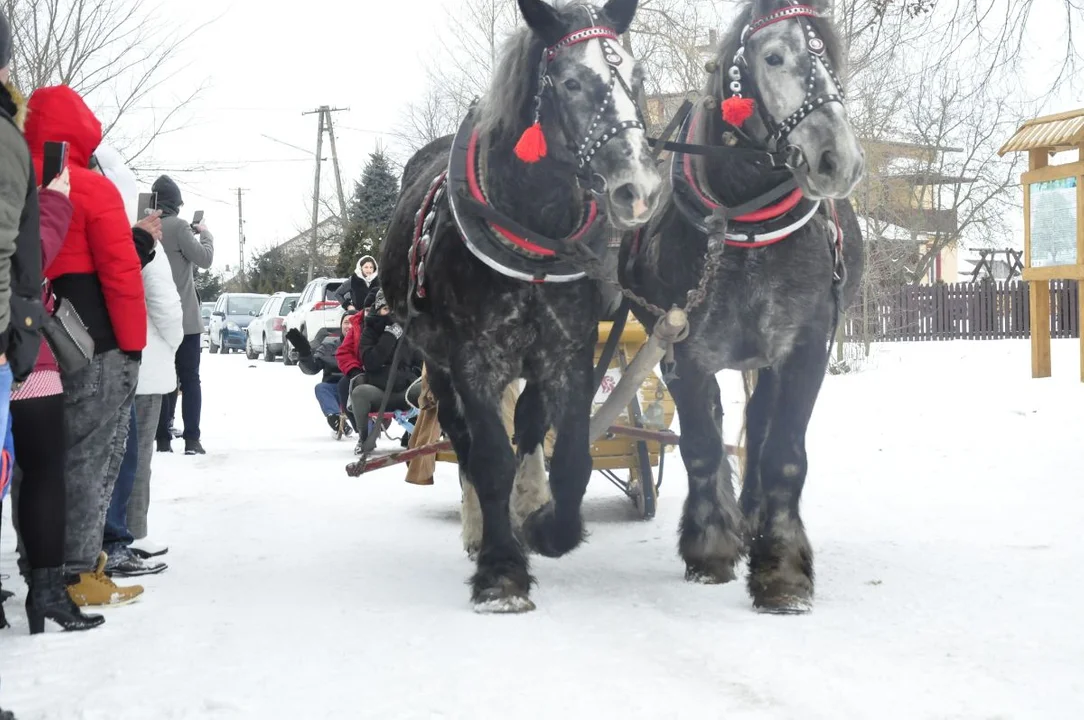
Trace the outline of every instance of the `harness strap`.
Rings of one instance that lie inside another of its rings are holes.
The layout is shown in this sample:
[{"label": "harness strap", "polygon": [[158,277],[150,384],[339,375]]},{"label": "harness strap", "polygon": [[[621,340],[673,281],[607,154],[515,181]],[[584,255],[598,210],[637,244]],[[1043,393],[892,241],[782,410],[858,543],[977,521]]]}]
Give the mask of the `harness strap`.
[{"label": "harness strap", "polygon": [[653,156],[656,160],[663,149],[668,149],[669,139],[680,126],[693,108],[693,104],[687,97],[665,127],[659,138],[647,138],[648,143],[654,148],[653,152]]},{"label": "harness strap", "polygon": [[782,169],[787,167],[786,163],[790,154],[784,150],[775,152],[762,148],[757,148],[742,146],[715,146],[694,144],[672,141],[665,141],[658,138],[648,138],[647,140],[650,145],[677,153],[698,155],[710,158],[726,158],[743,155],[753,159],[762,159],[766,158],[771,161],[773,169]]},{"label": "harness strap", "polygon": [[466,209],[485,220],[501,227],[537,245],[545,247],[557,247],[575,241],[582,233],[559,240],[554,240],[527,228],[513,219],[505,215],[491,206],[477,201],[468,195],[460,193],[458,199]]},{"label": "harness strap", "polygon": [[613,358],[621,336],[625,327],[629,310],[629,303],[627,298],[622,297],[607,341],[603,348],[599,361],[594,370],[593,381],[593,388],[597,389],[600,385]]},{"label": "harness strap", "polygon": [[796,190],[798,186],[796,181],[791,175],[785,182],[746,202],[732,208],[721,206],[714,210],[715,214],[721,214],[726,220],[732,220],[759,210],[781,199]]}]

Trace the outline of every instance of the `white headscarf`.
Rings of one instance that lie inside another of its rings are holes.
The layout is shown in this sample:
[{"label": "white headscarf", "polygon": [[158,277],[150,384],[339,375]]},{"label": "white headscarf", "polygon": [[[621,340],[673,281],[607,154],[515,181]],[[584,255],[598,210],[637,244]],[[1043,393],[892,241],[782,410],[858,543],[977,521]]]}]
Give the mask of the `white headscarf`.
[{"label": "white headscarf", "polygon": [[103,143],[95,150],[94,154],[105,176],[109,178],[117,188],[121,195],[124,203],[126,212],[132,223],[137,222],[139,186],[138,180],[132,171],[128,168],[119,152],[107,144]]}]

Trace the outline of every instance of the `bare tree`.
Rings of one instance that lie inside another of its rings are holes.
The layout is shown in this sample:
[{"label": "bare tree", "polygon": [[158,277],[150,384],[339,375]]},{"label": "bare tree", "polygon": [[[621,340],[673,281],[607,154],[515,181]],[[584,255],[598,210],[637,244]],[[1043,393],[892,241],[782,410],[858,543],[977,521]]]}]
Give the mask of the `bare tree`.
[{"label": "bare tree", "polygon": [[203,86],[189,88],[152,113],[151,123],[137,130],[121,123],[122,119],[147,101],[182,69],[179,63],[181,50],[205,24],[189,31],[179,30],[176,21],[166,16],[159,6],[149,7],[138,0],[0,0],[12,26],[13,38],[12,78],[16,85],[28,91],[47,85],[68,84],[95,107],[103,124],[103,134],[131,161],[146,151],[155,137],[176,129],[177,118],[199,93]]},{"label": "bare tree", "polygon": [[[453,132],[472,101],[485,92],[506,38],[521,23],[516,4],[507,0],[461,0],[449,4],[442,39],[431,61],[426,95],[406,108],[397,137],[407,149],[414,151],[431,141]],[[626,41],[641,61],[646,73],[645,88],[648,94],[681,93],[700,88],[703,81],[705,53],[710,28],[718,27],[722,19],[716,3],[708,0],[642,0]]]}]

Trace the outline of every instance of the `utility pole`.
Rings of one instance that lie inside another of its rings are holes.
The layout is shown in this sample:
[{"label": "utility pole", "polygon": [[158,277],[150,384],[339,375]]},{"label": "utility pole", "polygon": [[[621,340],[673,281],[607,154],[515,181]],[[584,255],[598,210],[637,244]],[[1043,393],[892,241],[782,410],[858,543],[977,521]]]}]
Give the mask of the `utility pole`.
[{"label": "utility pole", "polygon": [[235,189],[237,194],[238,224],[239,260],[239,276],[243,286],[245,282],[245,253],[244,255],[245,240],[242,199],[243,192],[248,191],[248,189],[239,187]]},{"label": "utility pole", "polygon": [[336,143],[331,114],[329,113],[341,110],[337,108],[335,109],[325,109],[327,128],[329,138],[337,193],[340,210],[341,223],[343,232],[345,232],[345,227],[348,219],[345,199],[341,177],[340,166],[336,147]]},{"label": "utility pole", "polygon": [[347,108],[334,108],[324,105],[316,109],[302,113],[302,115],[318,114],[318,134],[317,138],[312,221],[312,237],[310,241],[309,256],[309,264],[307,278],[309,282],[313,280],[319,244],[318,235],[321,171],[323,140],[325,130],[330,134],[333,158],[333,163],[341,209],[345,210],[345,203],[342,190],[333,132],[331,128],[331,113],[345,111]]}]

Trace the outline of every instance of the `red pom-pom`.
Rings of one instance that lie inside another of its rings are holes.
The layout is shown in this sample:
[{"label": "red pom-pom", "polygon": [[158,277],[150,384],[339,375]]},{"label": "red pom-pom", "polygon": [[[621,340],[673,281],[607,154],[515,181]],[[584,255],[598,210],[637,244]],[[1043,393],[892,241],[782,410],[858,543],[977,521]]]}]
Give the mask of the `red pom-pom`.
[{"label": "red pom-pom", "polygon": [[722,119],[726,122],[735,127],[739,127],[752,116],[755,110],[755,101],[751,98],[732,96],[725,99],[721,104]]},{"label": "red pom-pom", "polygon": [[543,131],[539,123],[535,122],[523,132],[514,149],[516,156],[525,163],[535,163],[547,155],[547,146]]}]

